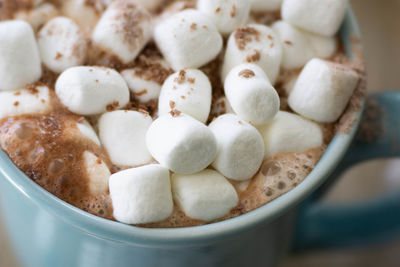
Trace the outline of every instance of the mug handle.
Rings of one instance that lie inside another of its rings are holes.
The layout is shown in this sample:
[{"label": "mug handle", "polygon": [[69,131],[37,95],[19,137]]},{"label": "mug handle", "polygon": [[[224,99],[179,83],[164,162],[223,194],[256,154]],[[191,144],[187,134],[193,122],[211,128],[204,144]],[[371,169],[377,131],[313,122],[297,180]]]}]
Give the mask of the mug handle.
[{"label": "mug handle", "polygon": [[301,206],[297,222],[294,244],[294,250],[346,247],[381,242],[400,235],[400,191],[391,192],[377,198],[355,204],[346,204],[342,205],[319,202],[320,198],[341,174],[349,168],[361,162],[372,159],[398,157],[400,156],[400,91],[389,91],[367,97],[366,108],[363,118],[364,122],[358,130],[358,134],[344,158],[325,184]]}]

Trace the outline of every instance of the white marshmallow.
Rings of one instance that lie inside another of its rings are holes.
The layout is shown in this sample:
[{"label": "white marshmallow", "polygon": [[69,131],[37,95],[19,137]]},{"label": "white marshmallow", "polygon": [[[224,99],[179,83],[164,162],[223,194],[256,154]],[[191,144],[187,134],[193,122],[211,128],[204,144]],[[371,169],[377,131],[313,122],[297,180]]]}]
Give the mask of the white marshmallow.
[{"label": "white marshmallow", "polygon": [[149,11],[153,11],[157,9],[163,2],[163,0],[133,0],[133,2],[149,10]]},{"label": "white marshmallow", "polygon": [[50,89],[46,86],[38,86],[35,91],[24,89],[12,91],[0,91],[0,119],[11,116],[16,116],[30,114],[45,114],[50,112],[52,107],[51,103],[50,94]]},{"label": "white marshmallow", "polygon": [[32,28],[27,22],[21,21],[6,21],[4,22],[0,22],[0,90],[12,90],[24,87],[27,84],[36,82],[41,77],[42,73],[41,64],[38,47],[35,38]]},{"label": "white marshmallow", "polygon": [[276,114],[279,110],[280,104],[280,100],[278,94],[269,81],[268,78],[260,67],[254,64],[242,64],[231,70],[225,81],[224,87],[225,89],[225,94],[235,112],[240,118],[249,122],[255,125],[261,125],[269,122]]},{"label": "white marshmallow", "polygon": [[151,16],[145,9],[135,4],[129,0],[116,0],[109,5],[107,9],[103,14],[100,20],[96,26],[93,33],[92,38],[95,44],[107,52],[118,57],[121,62],[126,64],[134,60],[139,53],[151,38],[152,34]]},{"label": "white marshmallow", "polygon": [[214,159],[217,151],[217,147],[216,140],[212,132],[206,126],[190,116],[183,114],[176,114],[177,110],[175,113],[162,115],[151,125],[147,133],[146,140],[147,147],[154,158],[162,165],[177,173],[188,174],[199,172],[209,166]]},{"label": "white marshmallow", "polygon": [[303,32],[307,37],[314,51],[315,56],[319,58],[328,58],[332,56],[333,56],[337,49],[338,44],[337,40],[335,36],[332,36],[332,37],[315,34],[309,32],[303,31]]},{"label": "white marshmallow", "polygon": [[84,167],[86,172],[86,176],[88,179],[88,186],[91,193],[95,195],[101,194],[107,192],[109,186],[108,182],[111,175],[110,171],[106,164],[98,157],[91,152],[85,151],[83,154]]},{"label": "white marshmallow", "polygon": [[114,212],[115,219],[126,224],[141,224],[161,221],[169,217],[173,210],[173,202],[172,198],[170,178],[168,169],[156,164],[152,164],[136,168],[125,170],[111,175],[109,182],[109,186]]},{"label": "white marshmallow", "polygon": [[252,178],[255,173],[259,170],[264,157],[264,145],[262,137],[255,127],[241,120],[236,115],[230,114],[226,114],[219,117],[208,126],[216,137],[218,149],[216,158],[212,164],[213,167],[228,178],[235,180],[246,180]]},{"label": "white marshmallow", "polygon": [[255,12],[264,11],[275,11],[280,9],[282,4],[282,0],[252,0],[252,11],[257,11]]},{"label": "white marshmallow", "polygon": [[112,162],[117,165],[124,166],[136,166],[145,164],[151,162],[152,158],[146,147],[145,139],[147,131],[152,122],[152,118],[148,115],[135,111],[125,111],[121,110],[119,111],[107,112],[100,117],[99,122],[99,133],[101,141],[108,153]]},{"label": "white marshmallow", "polygon": [[63,15],[72,19],[79,25],[84,32],[90,33],[95,26],[99,19],[100,15],[103,11],[105,7],[103,1],[99,0],[91,1],[92,4],[88,5],[87,0],[64,0],[59,2],[62,2],[61,11]]},{"label": "white marshmallow", "polygon": [[254,63],[261,67],[267,75],[272,84],[274,84],[279,73],[282,56],[282,48],[278,38],[274,31],[269,27],[259,24],[251,24],[243,28],[240,28],[233,32],[229,38],[225,54],[222,70],[222,80],[224,81],[229,72],[236,66],[245,63]]},{"label": "white marshmallow", "polygon": [[233,186],[228,182],[226,178],[217,172],[212,170],[203,170],[205,171],[190,175],[183,175],[175,174],[171,177],[173,196],[175,201],[185,213],[188,216],[194,219],[202,220],[208,222],[220,218],[229,213],[231,209],[237,205],[239,200],[236,192]]},{"label": "white marshmallow", "polygon": [[101,144],[99,139],[95,131],[88,121],[86,120],[81,121],[83,122],[78,122],[76,125],[81,133],[82,134],[89,139],[93,141],[96,145],[100,146]]},{"label": "white marshmallow", "polygon": [[330,62],[319,59],[313,59],[306,65],[301,73],[289,98],[289,106],[296,112],[307,118],[320,122],[333,122],[337,120],[343,112],[359,81],[359,75],[354,71],[343,65]]},{"label": "white marshmallow", "polygon": [[20,20],[24,20],[30,24],[36,32],[40,27],[41,27],[47,22],[58,15],[58,11],[56,7],[53,5],[49,3],[44,3],[30,10],[22,10],[17,12],[14,16],[14,18]]},{"label": "white marshmallow", "polygon": [[283,0],[282,11],[282,18],[292,24],[299,27],[314,33],[329,36],[335,35],[342,23],[346,10],[348,4],[348,0],[326,0],[322,1],[318,0]]},{"label": "white marshmallow", "polygon": [[323,134],[318,124],[307,120],[297,115],[283,111],[279,111],[277,115],[270,123],[259,128],[259,130],[263,138],[265,146],[265,159],[279,153],[290,152],[303,152],[315,147],[321,146],[323,143]]},{"label": "white marshmallow", "polygon": [[162,115],[171,111],[171,109],[176,109],[199,120],[204,123],[206,122],[209,116],[211,107],[212,93],[211,83],[205,74],[199,70],[193,69],[186,69],[175,73],[168,77],[168,78],[163,85],[161,91],[158,104],[159,114]]},{"label": "white marshmallow", "polygon": [[214,24],[217,28],[221,34],[225,35],[229,34],[234,31],[237,27],[242,26],[246,23],[249,16],[251,4],[251,0],[199,0],[197,3],[197,9],[201,12],[209,16]]},{"label": "white marshmallow", "polygon": [[285,69],[291,69],[300,68],[304,66],[308,61],[314,57],[314,53],[313,48],[310,43],[306,35],[300,30],[288,23],[284,21],[278,21],[273,24],[272,28],[277,34],[281,42],[283,50],[282,61],[282,67]]},{"label": "white marshmallow", "polygon": [[81,65],[84,63],[86,52],[86,41],[77,24],[70,19],[63,17],[58,17],[49,21],[40,31],[38,35],[38,42],[40,54],[44,64],[53,72],[60,73],[66,69],[75,66]]},{"label": "white marshmallow", "polygon": [[127,83],[129,88],[134,95],[140,102],[145,103],[149,101],[154,99],[158,99],[161,89],[161,85],[154,81],[148,80],[145,79],[136,73],[135,69],[128,69],[121,72],[122,77],[124,78]]},{"label": "white marshmallow", "polygon": [[126,83],[119,73],[112,69],[101,67],[94,67],[83,66],[70,68],[63,72],[58,78],[55,86],[57,95],[65,106],[72,112],[83,115],[94,115],[106,112],[107,106],[111,105],[116,108],[125,106],[129,101],[129,89]]},{"label": "white marshmallow", "polygon": [[197,68],[202,66],[214,59],[218,55],[222,48],[223,43],[222,38],[217,29],[212,22],[210,18],[198,11],[189,9],[173,15],[155,27],[154,38],[159,49],[175,71],[186,68]]}]

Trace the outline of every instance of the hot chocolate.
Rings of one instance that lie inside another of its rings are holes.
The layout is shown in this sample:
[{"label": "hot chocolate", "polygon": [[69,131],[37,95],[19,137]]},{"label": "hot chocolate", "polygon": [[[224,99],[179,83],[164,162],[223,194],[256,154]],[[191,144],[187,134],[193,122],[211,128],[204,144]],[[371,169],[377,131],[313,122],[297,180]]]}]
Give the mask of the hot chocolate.
[{"label": "hot chocolate", "polygon": [[[350,114],[364,89],[362,68],[344,55],[336,35],[344,14],[347,0],[336,1],[334,13],[323,2],[312,10],[320,15],[327,14],[327,25],[315,25],[315,16],[307,16],[309,0],[300,5],[284,0],[280,16],[281,1],[254,1],[231,0],[165,1],[161,0],[143,1],[134,0],[96,1],[7,1],[0,1],[0,135],[0,145],[14,163],[32,180],[59,198],[81,209],[105,218],[144,227],[183,227],[215,222],[238,216],[264,205],[295,187],[304,180],[318,162],[336,131],[339,123],[350,122],[341,114]],[[36,16],[42,12],[47,16]]]}]

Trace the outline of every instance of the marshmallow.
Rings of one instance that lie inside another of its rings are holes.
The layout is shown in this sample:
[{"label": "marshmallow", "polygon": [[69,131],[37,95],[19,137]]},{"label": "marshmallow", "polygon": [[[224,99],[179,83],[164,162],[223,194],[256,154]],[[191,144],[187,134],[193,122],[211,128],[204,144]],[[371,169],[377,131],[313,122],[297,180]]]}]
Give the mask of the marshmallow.
[{"label": "marshmallow", "polygon": [[144,114],[136,111],[121,111],[107,112],[100,117],[98,125],[100,138],[103,145],[107,151],[113,164],[123,166],[136,166],[145,164],[151,162],[152,158],[146,147],[145,139],[147,131],[152,122],[152,118],[148,114]]},{"label": "marshmallow", "polygon": [[24,89],[12,91],[0,91],[0,119],[12,116],[16,116],[30,114],[45,114],[50,112],[52,107],[51,105],[50,92],[49,88],[46,86],[37,86],[34,90]]},{"label": "marshmallow", "polygon": [[225,35],[229,34],[239,27],[244,25],[247,21],[250,12],[251,0],[199,0],[197,3],[197,9],[201,12],[209,16],[214,24],[217,28],[221,34]]},{"label": "marshmallow", "polygon": [[313,48],[310,44],[309,40],[305,34],[300,30],[288,23],[284,21],[278,21],[273,24],[272,29],[277,33],[278,37],[281,42],[283,50],[282,61],[282,67],[285,69],[294,69],[303,67],[308,61],[314,57],[314,53]]},{"label": "marshmallow", "polygon": [[225,94],[235,112],[240,118],[249,122],[255,125],[261,125],[269,122],[276,114],[279,110],[280,104],[280,100],[278,94],[269,81],[268,78],[260,67],[254,64],[242,64],[231,70],[225,81],[224,87],[225,89]]},{"label": "marshmallow", "polygon": [[80,132],[87,138],[93,141],[96,145],[100,146],[101,144],[99,139],[95,131],[92,126],[91,126],[87,120],[83,120],[82,122],[78,122],[76,125]]},{"label": "marshmallow", "polygon": [[195,119],[176,110],[172,110],[170,114],[163,115],[153,122],[147,133],[146,140],[147,147],[154,158],[162,165],[177,173],[188,174],[199,172],[209,166],[214,159],[217,151],[216,139],[210,129]]},{"label": "marshmallow", "polygon": [[321,128],[315,123],[307,120],[297,115],[283,111],[279,111],[275,118],[270,123],[259,128],[259,130],[263,138],[265,147],[265,159],[273,156],[279,153],[290,152],[303,152],[316,147],[323,145],[323,134]]},{"label": "marshmallow", "polygon": [[92,35],[92,39],[97,46],[109,53],[117,57],[122,63],[126,64],[134,60],[139,53],[151,38],[152,34],[151,16],[145,9],[135,4],[129,0],[116,0],[109,5],[107,9],[103,14],[100,20],[96,26]]},{"label": "marshmallow", "polygon": [[171,178],[173,196],[175,201],[185,213],[188,216],[194,219],[202,220],[208,222],[220,218],[229,213],[231,209],[237,205],[239,200],[237,193],[233,187],[224,176],[213,170],[203,170],[205,171],[190,175],[184,175],[174,174]]},{"label": "marshmallow", "polygon": [[343,65],[330,62],[319,59],[313,59],[306,65],[301,73],[289,98],[289,105],[294,111],[307,118],[320,122],[335,122],[343,112],[359,81],[359,75],[354,71]]},{"label": "marshmallow", "polygon": [[216,158],[212,164],[213,167],[228,178],[235,180],[246,180],[252,178],[255,173],[259,170],[264,157],[264,145],[262,137],[256,128],[241,120],[236,115],[230,114],[226,114],[219,117],[208,126],[216,137],[218,149]]},{"label": "marshmallow", "polygon": [[207,76],[199,70],[191,69],[182,70],[171,75],[165,82],[162,87],[158,103],[159,115],[165,114],[169,112],[173,109],[176,109],[199,120],[204,123],[206,122],[210,113],[211,106],[212,92],[211,84]]},{"label": "marshmallow", "polygon": [[168,169],[156,164],[152,164],[141,167],[125,170],[111,175],[109,182],[109,188],[113,206],[115,219],[126,224],[142,224],[162,221],[171,215],[173,208],[173,203],[171,189],[171,184]]},{"label": "marshmallow", "polygon": [[95,195],[106,193],[109,187],[108,183],[111,173],[105,162],[89,151],[85,151],[83,154],[83,158],[84,166],[88,180],[88,186],[91,193]]},{"label": "marshmallow", "polygon": [[275,11],[280,9],[282,4],[282,0],[252,0],[252,11],[258,12],[269,11]]},{"label": "marshmallow", "polygon": [[159,49],[175,71],[186,68],[197,68],[202,66],[216,58],[222,48],[223,43],[222,38],[217,29],[212,22],[210,18],[198,11],[189,9],[173,15],[155,27],[154,38]]},{"label": "marshmallow", "polygon": [[247,26],[240,28],[233,32],[229,38],[225,54],[222,70],[222,80],[224,81],[229,72],[236,66],[245,63],[254,63],[261,67],[267,75],[272,84],[274,84],[279,73],[282,56],[282,48],[277,36],[271,28],[260,24],[251,24]]},{"label": "marshmallow", "polygon": [[135,69],[128,69],[121,72],[122,77],[124,78],[127,83],[129,88],[134,95],[136,99],[138,99],[141,103],[145,103],[151,100],[158,98],[161,90],[161,85],[154,81],[145,79],[140,75],[136,73]]},{"label": "marshmallow", "polygon": [[119,73],[112,69],[101,67],[91,67],[83,66],[70,68],[63,72],[58,78],[55,86],[57,95],[65,106],[72,112],[83,115],[94,115],[102,113],[111,108],[117,108],[125,106],[129,101],[129,89],[124,80]]},{"label": "marshmallow", "polygon": [[81,65],[84,63],[86,52],[86,42],[83,35],[80,30],[78,25],[70,19],[63,17],[58,17],[49,21],[40,31],[38,35],[38,41],[39,49],[43,62],[48,68],[54,72],[59,73],[70,67]]},{"label": "marshmallow", "polygon": [[292,24],[310,32],[327,36],[334,36],[340,27],[344,17],[348,3],[348,0],[323,0],[325,1],[317,0],[283,0],[282,11],[282,18]]},{"label": "marshmallow", "polygon": [[133,2],[149,10],[149,11],[153,11],[157,9],[163,2],[163,0],[133,0]]},{"label": "marshmallow", "polygon": [[314,51],[315,56],[319,58],[329,58],[334,55],[337,49],[338,44],[337,40],[335,36],[330,37],[328,36],[324,36],[304,31],[303,32],[307,37]]},{"label": "marshmallow", "polygon": [[22,10],[17,12],[14,16],[14,18],[20,20],[24,20],[30,24],[31,24],[32,28],[36,31],[41,27],[47,22],[58,15],[58,11],[56,7],[53,5],[49,3],[44,3],[40,5],[39,5],[33,9],[29,10]]},{"label": "marshmallow", "polygon": [[89,5],[87,0],[64,0],[59,2],[62,2],[61,11],[63,15],[72,19],[79,25],[84,32],[90,33],[95,26],[99,19],[100,15],[104,9],[104,5],[103,1],[99,0],[90,1]]},{"label": "marshmallow", "polygon": [[41,64],[38,47],[35,38],[32,28],[27,22],[21,21],[6,21],[4,22],[0,22],[0,90],[12,90],[24,87],[26,84],[33,83],[40,79],[42,73]]}]

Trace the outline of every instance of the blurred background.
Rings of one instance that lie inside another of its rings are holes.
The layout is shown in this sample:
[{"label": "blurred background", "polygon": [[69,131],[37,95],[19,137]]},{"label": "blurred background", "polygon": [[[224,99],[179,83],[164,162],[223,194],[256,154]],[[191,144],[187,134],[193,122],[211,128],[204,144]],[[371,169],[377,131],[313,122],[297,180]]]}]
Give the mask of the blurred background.
[{"label": "blurred background", "polygon": [[[369,92],[400,88],[400,75],[399,71],[400,59],[400,14],[400,0],[350,0],[359,23],[363,35],[364,53],[368,74],[368,88]],[[400,160],[381,160],[365,163],[350,170],[346,173],[327,196],[325,201],[336,202],[344,202],[357,201],[378,195],[394,187],[400,186]],[[388,243],[356,249],[314,251],[292,256],[284,261],[281,267],[334,267],[338,266],[345,267],[373,267],[377,266],[394,267],[400,266],[400,237]],[[10,248],[0,218],[0,267],[18,267],[17,263]]]}]

